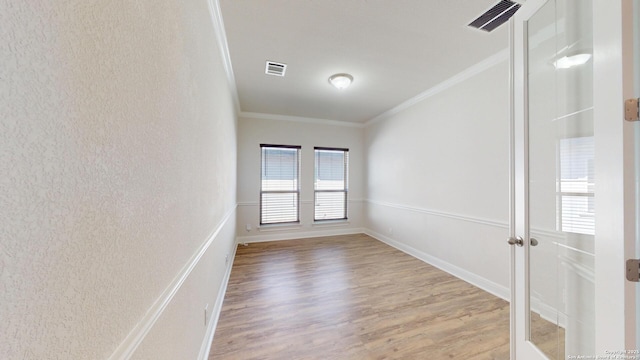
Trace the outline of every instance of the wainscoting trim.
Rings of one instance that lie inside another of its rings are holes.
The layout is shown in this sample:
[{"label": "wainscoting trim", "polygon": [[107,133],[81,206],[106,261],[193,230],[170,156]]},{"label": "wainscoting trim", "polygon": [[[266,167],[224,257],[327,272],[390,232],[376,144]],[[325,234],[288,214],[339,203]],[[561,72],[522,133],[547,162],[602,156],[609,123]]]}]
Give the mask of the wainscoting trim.
[{"label": "wainscoting trim", "polygon": [[510,225],[506,222],[498,221],[480,218],[445,212],[429,209],[391,203],[368,199],[365,201],[371,204],[389,207],[401,210],[405,210],[425,214],[442,217],[485,225],[490,226],[508,229]]},{"label": "wainscoting trim", "polygon": [[234,206],[231,210],[227,212],[223,218],[206,240],[191,258],[183,267],[175,278],[147,311],[143,317],[138,323],[130,332],[109,358],[109,360],[120,360],[129,359],[135,352],[146,336],[171,302],[202,257],[231,217],[235,215],[237,206]]}]

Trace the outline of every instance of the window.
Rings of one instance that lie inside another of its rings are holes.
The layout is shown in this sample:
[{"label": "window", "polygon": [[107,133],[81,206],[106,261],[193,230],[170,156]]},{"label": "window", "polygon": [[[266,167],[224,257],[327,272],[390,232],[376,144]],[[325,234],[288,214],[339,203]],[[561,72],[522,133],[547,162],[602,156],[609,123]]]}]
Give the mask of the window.
[{"label": "window", "polygon": [[314,197],[314,220],[318,221],[325,220],[332,220],[347,219],[348,168],[348,149],[321,148],[315,147],[315,174]]},{"label": "window", "polygon": [[260,224],[266,224],[289,223],[299,222],[299,197],[300,193],[299,180],[299,170],[300,146],[268,145],[261,144],[261,180],[260,203]]},{"label": "window", "polygon": [[559,212],[558,227],[559,231],[591,235],[595,235],[594,198],[594,139],[592,135],[588,137],[580,137],[560,139],[559,144],[560,174],[558,200]]}]

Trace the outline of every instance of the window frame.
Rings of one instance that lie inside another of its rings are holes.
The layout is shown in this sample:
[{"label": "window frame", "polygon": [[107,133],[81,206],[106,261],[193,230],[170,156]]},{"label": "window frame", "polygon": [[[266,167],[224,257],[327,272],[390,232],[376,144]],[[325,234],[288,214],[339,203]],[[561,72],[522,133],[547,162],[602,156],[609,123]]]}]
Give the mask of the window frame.
[{"label": "window frame", "polygon": [[[334,221],[341,221],[348,220],[348,211],[349,165],[349,148],[323,147],[314,147],[314,213],[313,217],[315,222]],[[317,157],[318,151],[338,151],[343,152],[344,165],[343,163],[344,178],[343,189],[339,190],[317,190],[318,173],[318,159]],[[317,207],[318,193],[344,193],[344,216],[339,218],[328,218],[317,219]]]},{"label": "window frame", "polygon": [[[291,224],[300,224],[300,191],[301,193],[300,178],[301,152],[301,146],[297,145],[260,144],[260,181],[259,204],[259,222],[260,226],[282,225]],[[263,150],[266,148],[279,149],[295,149],[296,150],[296,190],[292,191],[280,190],[263,190],[263,180],[264,165],[265,159]],[[296,194],[296,220],[292,221],[268,222],[263,222],[263,194],[279,194],[277,193],[285,194],[289,193]]]}]

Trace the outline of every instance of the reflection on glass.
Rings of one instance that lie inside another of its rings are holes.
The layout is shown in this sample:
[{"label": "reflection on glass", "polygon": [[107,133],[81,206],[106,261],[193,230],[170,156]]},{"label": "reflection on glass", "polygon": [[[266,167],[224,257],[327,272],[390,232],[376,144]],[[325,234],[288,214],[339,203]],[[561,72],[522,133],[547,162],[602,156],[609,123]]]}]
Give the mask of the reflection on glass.
[{"label": "reflection on glass", "polygon": [[595,235],[594,198],[594,136],[572,137],[559,139],[559,177],[558,210],[558,227],[562,232],[566,232],[590,235]]},{"label": "reflection on glass", "polygon": [[570,355],[594,355],[594,322],[593,245],[595,232],[594,157],[592,55],[592,11],[591,0],[550,0],[528,21],[528,80],[529,112],[528,116],[529,166],[529,237],[537,239],[537,246],[531,246],[529,254],[530,292],[530,340],[551,359],[564,359]]}]

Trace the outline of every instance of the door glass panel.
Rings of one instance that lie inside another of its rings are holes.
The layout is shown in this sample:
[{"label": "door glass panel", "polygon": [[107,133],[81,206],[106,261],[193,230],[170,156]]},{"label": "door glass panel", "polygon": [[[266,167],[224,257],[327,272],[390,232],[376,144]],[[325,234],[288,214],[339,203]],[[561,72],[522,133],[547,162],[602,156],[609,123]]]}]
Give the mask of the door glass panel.
[{"label": "door glass panel", "polygon": [[528,22],[528,190],[529,277],[529,340],[551,359],[564,359],[570,355],[594,354],[594,244],[595,226],[594,165],[592,38],[592,15],[591,0],[556,0],[547,2]]},{"label": "door glass panel", "polygon": [[[635,173],[636,217],[636,258],[640,259],[640,214],[640,186],[640,154],[640,126],[640,122],[636,122],[632,125],[634,126],[635,146]],[[636,1],[633,4],[633,35],[634,41],[633,45],[634,83],[634,97],[640,97],[640,3]],[[640,347],[640,286],[636,286],[636,344]]]}]

